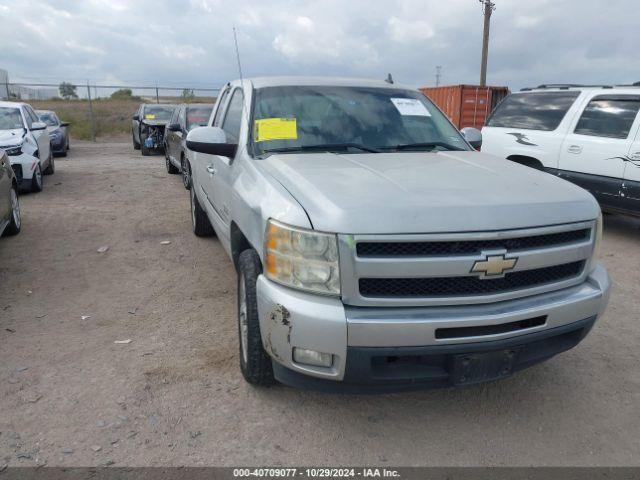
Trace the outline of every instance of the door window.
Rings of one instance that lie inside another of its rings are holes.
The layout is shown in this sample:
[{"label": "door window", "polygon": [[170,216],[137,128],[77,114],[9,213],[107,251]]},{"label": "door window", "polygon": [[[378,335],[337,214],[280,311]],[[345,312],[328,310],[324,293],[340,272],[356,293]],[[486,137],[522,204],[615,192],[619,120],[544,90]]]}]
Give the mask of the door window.
[{"label": "door window", "polygon": [[518,128],[535,130],[552,131],[556,129],[579,95],[580,91],[569,91],[559,92],[520,93],[509,95],[500,103],[487,122],[487,126],[496,127]]},{"label": "door window", "polygon": [[630,130],[640,108],[640,96],[634,95],[630,95],[626,96],[622,95],[604,95],[595,97],[589,102],[577,124],[574,133],[582,135],[623,139],[628,138]]},{"label": "door window", "polygon": [[229,89],[226,89],[222,94],[217,104],[218,105],[213,122],[212,126],[220,126],[220,123],[222,114],[229,91]]},{"label": "door window", "polygon": [[243,93],[241,89],[237,87],[232,95],[222,127],[226,134],[233,142],[237,142],[239,139],[239,135],[242,117],[243,103]]}]

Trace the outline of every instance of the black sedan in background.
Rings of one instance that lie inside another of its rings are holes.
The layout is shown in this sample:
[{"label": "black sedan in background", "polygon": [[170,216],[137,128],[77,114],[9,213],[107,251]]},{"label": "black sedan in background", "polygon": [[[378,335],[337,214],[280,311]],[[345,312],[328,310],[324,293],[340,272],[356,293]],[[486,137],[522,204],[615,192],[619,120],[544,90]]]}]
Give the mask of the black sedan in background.
[{"label": "black sedan in background", "polygon": [[36,112],[42,122],[46,123],[51,143],[53,154],[59,156],[66,156],[70,146],[69,133],[69,129],[70,123],[66,122],[62,122],[54,111],[46,110],[37,110]]},{"label": "black sedan in background", "polygon": [[175,110],[168,124],[165,139],[165,154],[167,171],[173,174],[182,173],[183,182],[186,189],[189,189],[191,184],[191,173],[189,164],[186,154],[186,137],[188,132],[196,126],[207,126],[214,104],[192,103],[190,104],[182,104]]}]

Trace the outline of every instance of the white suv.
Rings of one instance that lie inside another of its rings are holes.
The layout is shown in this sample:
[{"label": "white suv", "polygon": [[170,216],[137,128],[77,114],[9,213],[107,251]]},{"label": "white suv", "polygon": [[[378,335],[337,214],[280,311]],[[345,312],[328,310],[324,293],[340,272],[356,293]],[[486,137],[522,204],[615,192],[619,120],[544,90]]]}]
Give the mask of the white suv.
[{"label": "white suv", "polygon": [[640,85],[630,86],[599,86],[551,85],[528,89],[509,95],[495,110],[482,131],[482,151],[503,157],[525,165],[544,170],[577,184],[590,191],[605,209],[640,215]]},{"label": "white suv", "polygon": [[12,167],[15,173],[20,189],[35,192],[41,191],[43,187],[42,175],[54,174],[55,167],[47,124],[42,122],[31,106],[21,102],[0,102],[0,149],[4,150],[8,156]]}]

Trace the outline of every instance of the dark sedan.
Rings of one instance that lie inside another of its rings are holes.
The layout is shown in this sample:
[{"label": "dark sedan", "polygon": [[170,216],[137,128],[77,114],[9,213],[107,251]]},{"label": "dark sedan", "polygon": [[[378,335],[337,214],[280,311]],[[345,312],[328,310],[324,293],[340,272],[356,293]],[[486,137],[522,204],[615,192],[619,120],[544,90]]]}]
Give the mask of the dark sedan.
[{"label": "dark sedan", "polygon": [[195,103],[180,105],[175,111],[168,125],[165,137],[165,154],[167,171],[174,174],[181,172],[185,188],[189,189],[191,184],[189,163],[186,157],[186,135],[192,129],[198,126],[207,126],[214,104]]},{"label": "dark sedan", "polygon": [[143,156],[150,155],[153,150],[164,148],[164,142],[165,128],[171,117],[177,105],[165,104],[141,104],[137,112],[132,118],[132,137],[134,149],[140,149]]},{"label": "dark sedan", "polygon": [[54,111],[46,110],[36,110],[36,112],[42,122],[46,123],[53,154],[57,156],[66,156],[70,147],[69,132],[70,123],[66,122],[62,122]]}]

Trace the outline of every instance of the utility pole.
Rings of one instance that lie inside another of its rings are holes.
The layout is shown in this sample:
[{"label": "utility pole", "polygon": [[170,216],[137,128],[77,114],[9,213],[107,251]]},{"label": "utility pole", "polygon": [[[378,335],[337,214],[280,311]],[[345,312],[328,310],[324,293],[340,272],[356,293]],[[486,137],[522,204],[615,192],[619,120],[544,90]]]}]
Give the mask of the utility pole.
[{"label": "utility pole", "polygon": [[90,119],[91,125],[91,137],[93,142],[95,142],[96,132],[96,128],[94,115],[92,106],[92,102],[90,86],[88,79],[87,82],[87,93],[89,108]]},{"label": "utility pole", "polygon": [[480,80],[480,86],[486,86],[486,77],[488,54],[489,35],[490,27],[490,21],[492,13],[495,9],[495,4],[490,0],[479,0],[483,6],[484,20],[483,41]]},{"label": "utility pole", "polygon": [[440,65],[436,66],[436,87],[438,87],[440,85],[441,73],[442,66],[438,66]]},{"label": "utility pole", "polygon": [[159,104],[159,95],[157,83],[156,81],[156,86],[155,90],[156,94],[156,103]]}]

